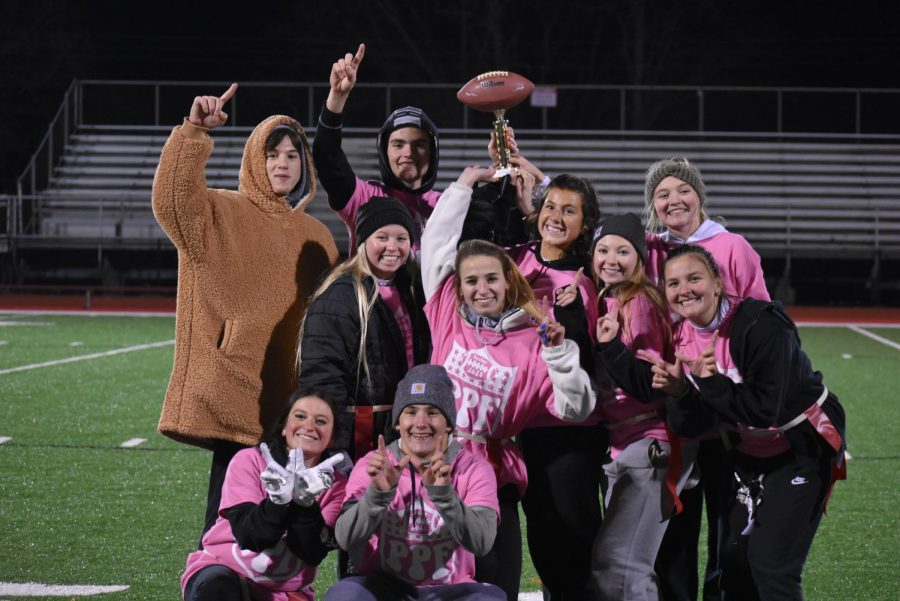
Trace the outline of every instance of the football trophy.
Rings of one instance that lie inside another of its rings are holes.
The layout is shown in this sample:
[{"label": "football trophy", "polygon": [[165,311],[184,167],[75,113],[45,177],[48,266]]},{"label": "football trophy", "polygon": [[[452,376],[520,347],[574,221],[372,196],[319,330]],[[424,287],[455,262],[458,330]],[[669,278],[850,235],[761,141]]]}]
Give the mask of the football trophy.
[{"label": "football trophy", "polygon": [[496,118],[493,124],[499,160],[498,171],[499,176],[509,173],[509,161],[510,155],[507,143],[507,132],[509,124],[505,116],[506,111],[521,103],[533,92],[534,84],[525,77],[511,72],[498,70],[480,74],[469,81],[457,92],[457,99],[470,108],[484,112],[492,112]]},{"label": "football trophy", "polygon": [[472,199],[463,226],[461,240],[476,239],[488,240],[502,246],[512,246],[528,241],[528,234],[521,210],[517,207],[516,187],[511,176],[510,153],[507,142],[508,123],[504,113],[526,99],[533,92],[534,84],[526,78],[508,71],[490,71],[477,76],[462,87],[457,94],[457,99],[465,105],[478,111],[494,113],[494,123],[495,141],[498,158],[495,175],[497,179],[479,186],[473,190]]}]

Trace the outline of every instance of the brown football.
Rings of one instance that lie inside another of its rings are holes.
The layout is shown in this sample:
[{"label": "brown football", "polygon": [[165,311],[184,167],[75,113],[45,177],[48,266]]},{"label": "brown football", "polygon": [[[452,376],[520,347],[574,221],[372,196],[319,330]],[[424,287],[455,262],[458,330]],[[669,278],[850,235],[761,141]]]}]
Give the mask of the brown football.
[{"label": "brown football", "polygon": [[464,104],[479,111],[491,112],[498,109],[510,109],[525,100],[533,92],[534,84],[525,77],[509,71],[489,71],[475,77],[465,84],[457,93],[457,99]]}]

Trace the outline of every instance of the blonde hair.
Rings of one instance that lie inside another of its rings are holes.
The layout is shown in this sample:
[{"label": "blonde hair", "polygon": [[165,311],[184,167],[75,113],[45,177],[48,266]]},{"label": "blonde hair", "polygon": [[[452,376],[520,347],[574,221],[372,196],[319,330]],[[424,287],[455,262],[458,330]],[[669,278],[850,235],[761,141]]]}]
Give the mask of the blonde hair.
[{"label": "blonde hair", "polygon": [[477,256],[486,256],[494,258],[500,262],[503,275],[509,287],[506,309],[515,306],[522,309],[538,321],[544,320],[544,316],[539,309],[532,288],[510,256],[500,247],[492,243],[482,240],[474,239],[463,242],[458,249],[455,262],[454,287],[459,305],[464,304],[461,286],[460,266],[464,260]]},{"label": "blonde hair", "polygon": [[[362,369],[371,388],[371,382],[370,372],[366,354],[366,342],[369,318],[372,309],[379,295],[377,287],[373,288],[371,292],[367,292],[364,282],[368,278],[375,278],[365,251],[365,241],[358,246],[356,255],[342,262],[329,273],[310,298],[307,304],[307,308],[328,289],[333,285],[336,280],[345,274],[350,274],[355,290],[357,310],[360,326],[360,334],[359,347],[357,353],[357,374]],[[296,367],[299,374],[301,362],[301,352],[303,336],[308,310],[300,323],[296,357]]]}]

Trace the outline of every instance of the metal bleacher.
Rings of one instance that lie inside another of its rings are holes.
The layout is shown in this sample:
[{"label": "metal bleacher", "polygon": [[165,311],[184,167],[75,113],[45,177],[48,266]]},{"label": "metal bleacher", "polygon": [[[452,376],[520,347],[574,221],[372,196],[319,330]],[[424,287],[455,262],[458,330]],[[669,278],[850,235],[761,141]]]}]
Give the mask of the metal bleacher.
[{"label": "metal bleacher", "polygon": [[[702,169],[708,190],[707,212],[749,240],[767,262],[776,267],[771,284],[792,286],[791,261],[806,261],[795,270],[804,278],[823,278],[806,272],[810,262],[832,257],[856,260],[852,278],[872,290],[874,300],[881,285],[900,289],[896,272],[900,266],[900,136],[887,125],[883,131],[863,131],[861,123],[880,123],[886,116],[861,110],[900,95],[900,90],[854,90],[856,111],[852,129],[830,133],[828,117],[817,132],[805,133],[782,122],[782,109],[790,93],[806,94],[806,90],[763,89],[777,108],[774,124],[750,131],[640,130],[630,128],[626,103],[620,106],[621,123],[612,129],[570,129],[548,122],[546,112],[522,106],[511,117],[521,151],[550,176],[567,171],[589,179],[598,190],[603,214],[643,210],[643,176],[650,163],[669,156],[687,156]],[[38,150],[19,180],[17,196],[0,196],[0,252],[10,254],[16,274],[7,279],[28,280],[27,273],[50,273],[60,257],[57,248],[94,252],[87,269],[105,279],[109,273],[131,268],[133,250],[155,263],[157,276],[123,277],[120,281],[170,281],[174,276],[173,248],[153,217],[150,200],[152,182],[162,146],[174,125],[183,114],[185,89],[217,89],[222,86],[205,82],[76,81],[72,83]],[[487,163],[487,122],[473,128],[466,114],[447,114],[441,128],[440,168],[435,189],[444,189],[466,165]],[[398,84],[370,84],[368,116],[353,119],[370,125],[365,128],[345,128],[343,148],[358,176],[367,179],[379,177],[375,149],[375,126],[400,94]],[[206,169],[208,186],[236,189],[243,146],[255,120],[244,107],[239,125],[234,98],[231,125],[212,131],[215,147]],[[315,123],[320,83],[267,83],[242,86],[241,99],[271,98],[272,88],[304,98],[304,124]],[[136,121],[107,113],[107,94],[152,89],[153,110]],[[327,205],[323,189],[306,209],[331,228],[340,249],[346,249],[347,229]],[[846,95],[846,90],[812,90],[810,94]],[[636,90],[621,88],[622,99]],[[884,264],[890,264],[886,278],[881,277]],[[315,128],[306,129],[313,141]]]},{"label": "metal bleacher", "polygon": [[[724,218],[729,228],[747,237],[762,255],[816,255],[826,248],[863,257],[878,253],[889,256],[900,255],[900,145],[811,142],[626,140],[540,134],[522,131],[518,137],[523,152],[547,173],[573,172],[589,179],[599,192],[603,213],[643,210],[643,175],[648,165],[659,158],[684,154],[702,168],[708,189],[708,213]],[[126,245],[138,245],[164,237],[150,210],[150,191],[165,133],[111,132],[83,125],[72,138],[43,195],[39,219],[41,235],[52,239],[115,239]],[[214,131],[215,148],[206,170],[209,187],[235,188],[246,132],[235,133]],[[441,158],[437,189],[443,189],[467,165],[487,162],[484,138],[446,135],[441,140]],[[344,149],[360,178],[378,177],[373,132],[345,135]],[[307,210],[330,227],[341,246],[346,242],[346,229],[328,208],[322,190]]]}]

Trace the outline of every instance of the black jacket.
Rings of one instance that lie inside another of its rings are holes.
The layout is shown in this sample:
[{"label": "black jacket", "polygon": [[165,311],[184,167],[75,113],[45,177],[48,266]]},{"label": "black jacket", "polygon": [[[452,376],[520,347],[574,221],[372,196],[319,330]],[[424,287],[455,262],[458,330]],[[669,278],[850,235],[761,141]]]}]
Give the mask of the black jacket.
[{"label": "black jacket", "polygon": [[[720,337],[728,341],[730,353],[743,381],[739,384],[720,373],[705,378],[693,377],[698,388],[690,387],[684,395],[667,403],[669,423],[675,432],[685,436],[696,436],[717,422],[746,425],[758,428],[778,427],[788,423],[817,401],[824,389],[822,373],[814,371],[808,357],[802,350],[797,328],[778,303],[745,298],[719,328]],[[599,352],[608,355],[605,367],[621,387],[631,393],[646,394],[651,377],[649,365],[621,351],[621,343],[613,342],[598,346]],[[845,417],[843,409],[836,396],[830,392],[822,407],[845,441]],[[796,436],[819,437],[807,420],[787,432],[794,445]],[[680,327],[691,327],[684,322]]]},{"label": "black jacket", "polygon": [[[343,274],[310,305],[306,315],[301,344],[300,382],[320,389],[340,403],[335,448],[350,451],[355,461],[353,441],[353,415],[345,407],[360,405],[389,405],[393,403],[397,385],[411,366],[407,365],[406,348],[400,329],[386,304],[378,296],[370,314],[365,344],[370,380],[357,362],[361,331],[355,287],[350,274]],[[427,362],[430,351],[430,334],[418,294],[414,293],[409,274],[405,269],[398,272],[395,283],[409,311],[413,327],[414,356],[417,364]],[[392,441],[394,434],[389,412],[375,414],[374,444],[379,433]],[[370,277],[363,281],[368,294],[376,293],[376,284]]]}]

